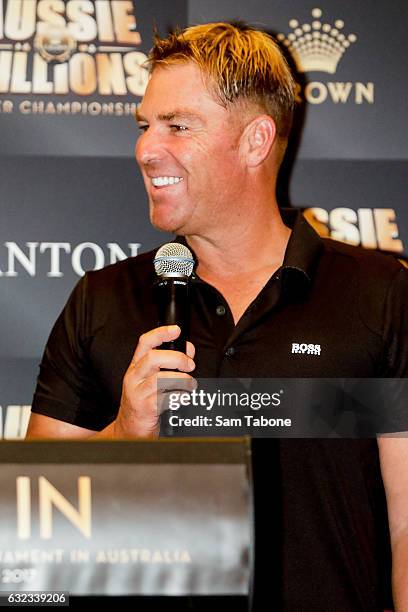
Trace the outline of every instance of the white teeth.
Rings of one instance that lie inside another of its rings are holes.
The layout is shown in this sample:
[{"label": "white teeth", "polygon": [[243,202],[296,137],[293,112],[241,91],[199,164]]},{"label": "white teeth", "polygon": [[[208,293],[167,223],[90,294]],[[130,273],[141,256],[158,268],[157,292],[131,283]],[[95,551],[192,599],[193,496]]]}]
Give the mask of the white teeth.
[{"label": "white teeth", "polygon": [[163,186],[176,184],[183,180],[183,178],[179,177],[167,176],[163,176],[161,177],[152,177],[151,181],[154,186],[159,187]]}]

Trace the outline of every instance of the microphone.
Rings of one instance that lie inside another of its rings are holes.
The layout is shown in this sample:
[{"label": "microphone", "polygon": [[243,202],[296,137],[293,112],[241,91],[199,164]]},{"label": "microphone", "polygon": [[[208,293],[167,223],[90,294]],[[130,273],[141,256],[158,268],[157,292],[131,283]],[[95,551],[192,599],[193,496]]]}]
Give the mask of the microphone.
[{"label": "microphone", "polygon": [[154,259],[154,265],[156,273],[159,277],[154,287],[159,317],[159,326],[177,324],[181,329],[180,336],[175,340],[163,343],[160,348],[168,350],[177,350],[185,353],[188,331],[189,309],[189,299],[188,295],[189,281],[195,262],[191,252],[186,246],[180,243],[168,243],[159,248]]}]

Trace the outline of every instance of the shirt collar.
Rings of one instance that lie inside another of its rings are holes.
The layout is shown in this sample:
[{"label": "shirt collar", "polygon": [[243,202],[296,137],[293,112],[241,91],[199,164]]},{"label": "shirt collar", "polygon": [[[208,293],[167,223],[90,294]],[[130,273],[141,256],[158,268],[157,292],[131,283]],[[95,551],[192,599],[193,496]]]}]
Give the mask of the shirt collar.
[{"label": "shirt collar", "polygon": [[292,229],[292,232],[286,249],[282,267],[283,279],[285,287],[296,284],[297,288],[308,287],[312,281],[314,273],[323,245],[322,239],[306,220],[300,211],[296,209],[281,209],[282,218],[285,224]]},{"label": "shirt collar", "polygon": [[[282,266],[282,280],[284,289],[294,289],[297,294],[306,290],[311,283],[314,275],[314,271],[322,249],[323,245],[322,239],[306,220],[299,209],[281,208],[280,210],[283,221],[292,230],[285,253],[284,260]],[[177,236],[174,242],[179,242],[188,246],[184,236]],[[193,272],[192,280],[199,280]]]}]

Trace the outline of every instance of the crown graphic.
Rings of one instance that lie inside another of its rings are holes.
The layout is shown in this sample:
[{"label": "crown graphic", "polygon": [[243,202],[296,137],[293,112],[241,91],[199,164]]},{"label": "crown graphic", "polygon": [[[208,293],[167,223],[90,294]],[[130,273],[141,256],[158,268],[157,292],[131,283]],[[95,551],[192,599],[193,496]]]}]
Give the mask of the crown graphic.
[{"label": "crown graphic", "polygon": [[353,34],[345,35],[342,31],[345,22],[338,18],[333,25],[321,22],[322,12],[321,8],[315,8],[310,12],[314,20],[310,23],[300,24],[298,20],[292,19],[288,22],[293,31],[286,36],[280,32],[276,38],[287,47],[293,58],[299,72],[320,71],[335,74],[338,63],[349,46],[357,40],[357,36]]}]

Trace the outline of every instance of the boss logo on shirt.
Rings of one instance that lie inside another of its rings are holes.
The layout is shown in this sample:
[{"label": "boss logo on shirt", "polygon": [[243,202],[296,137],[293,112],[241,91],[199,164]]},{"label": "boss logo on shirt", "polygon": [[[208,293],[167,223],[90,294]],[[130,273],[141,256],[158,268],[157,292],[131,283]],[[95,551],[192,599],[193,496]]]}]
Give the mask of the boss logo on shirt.
[{"label": "boss logo on shirt", "polygon": [[321,353],[321,345],[319,344],[294,343],[293,343],[292,344],[292,354],[295,353],[315,355],[320,355]]}]

